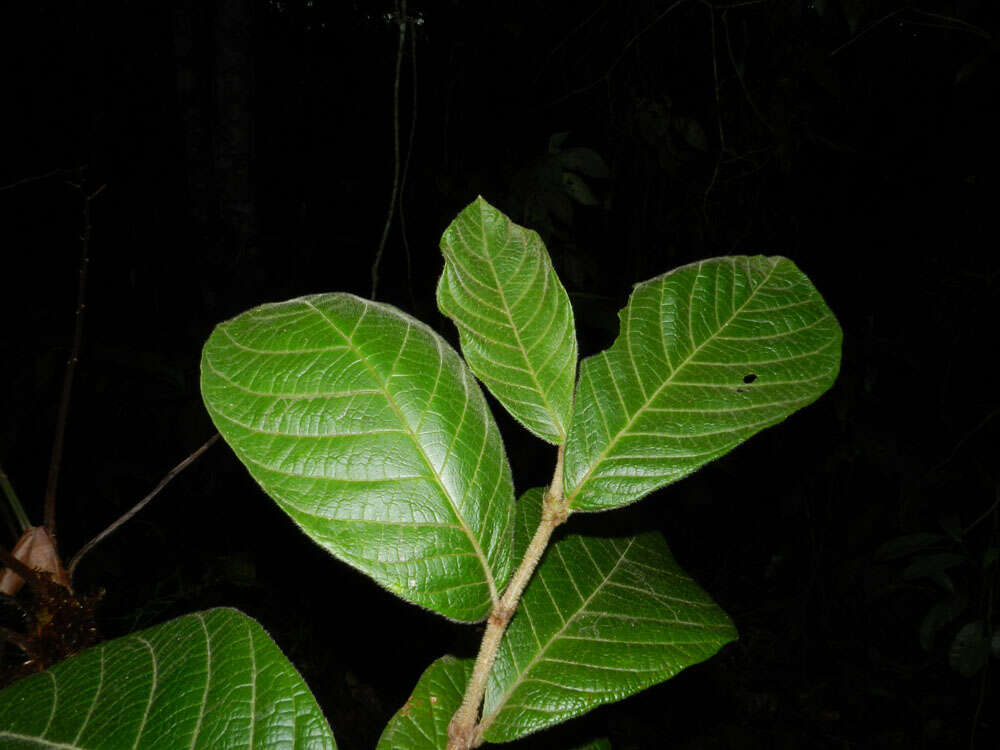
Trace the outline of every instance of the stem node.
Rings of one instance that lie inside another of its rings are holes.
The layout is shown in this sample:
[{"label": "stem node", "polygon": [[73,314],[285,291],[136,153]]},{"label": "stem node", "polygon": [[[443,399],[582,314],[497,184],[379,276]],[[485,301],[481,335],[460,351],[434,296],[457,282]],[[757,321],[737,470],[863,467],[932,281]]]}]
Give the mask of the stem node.
[{"label": "stem node", "polygon": [[489,673],[505,630],[516,610],[522,594],[545,550],[555,528],[566,520],[570,513],[563,491],[562,474],[564,447],[559,445],[553,480],[543,497],[542,518],[519,566],[511,578],[503,595],[491,612],[472,674],[461,705],[448,725],[448,750],[470,750],[483,744],[483,735],[492,719],[487,716],[483,722],[479,715]]}]

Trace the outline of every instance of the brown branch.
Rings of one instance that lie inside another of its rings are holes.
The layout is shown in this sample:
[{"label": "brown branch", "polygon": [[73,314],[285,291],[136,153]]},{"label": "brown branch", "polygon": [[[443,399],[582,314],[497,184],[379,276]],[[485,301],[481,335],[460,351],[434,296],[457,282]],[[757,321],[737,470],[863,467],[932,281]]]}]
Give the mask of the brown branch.
[{"label": "brown branch", "polygon": [[99,543],[131,518],[143,508],[178,474],[194,461],[221,437],[216,433],[200,447],[176,466],[158,483],[154,489],[135,505],[82,547],[70,561],[67,570],[70,581],[72,580],[76,567],[83,557]]},{"label": "brown branch", "polygon": [[474,667],[461,704],[448,725],[448,750],[469,750],[480,746],[484,741],[483,735],[490,723],[479,723],[479,713],[489,675],[504,633],[519,604],[522,593],[530,580],[546,549],[555,528],[566,521],[570,514],[563,490],[563,466],[564,446],[560,444],[552,482],[543,497],[542,516],[539,525],[503,595],[489,617]]},{"label": "brown branch", "polygon": [[[65,370],[50,463],[44,503],[44,524],[54,539],[56,538],[55,521],[55,500],[73,383],[76,365],[79,356],[83,332],[83,314],[85,306],[85,298],[90,241],[92,228],[90,202],[106,188],[102,185],[91,194],[84,193],[83,224],[81,235],[81,257],[79,271],[78,290],[73,341],[70,356]],[[83,193],[82,185],[78,183],[74,186]]]}]

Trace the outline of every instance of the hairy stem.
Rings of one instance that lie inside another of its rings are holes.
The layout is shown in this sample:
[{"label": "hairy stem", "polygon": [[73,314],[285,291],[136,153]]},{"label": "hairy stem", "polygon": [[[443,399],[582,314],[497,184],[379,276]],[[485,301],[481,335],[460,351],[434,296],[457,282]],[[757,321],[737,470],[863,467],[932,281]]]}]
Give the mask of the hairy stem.
[{"label": "hairy stem", "polygon": [[484,696],[488,677],[504,633],[516,610],[522,594],[547,547],[554,529],[566,520],[569,514],[563,490],[563,463],[564,447],[560,444],[552,481],[544,496],[542,517],[538,527],[504,593],[489,617],[480,648],[462,703],[449,724],[447,750],[469,750],[482,744],[484,728],[478,723],[480,706]]}]

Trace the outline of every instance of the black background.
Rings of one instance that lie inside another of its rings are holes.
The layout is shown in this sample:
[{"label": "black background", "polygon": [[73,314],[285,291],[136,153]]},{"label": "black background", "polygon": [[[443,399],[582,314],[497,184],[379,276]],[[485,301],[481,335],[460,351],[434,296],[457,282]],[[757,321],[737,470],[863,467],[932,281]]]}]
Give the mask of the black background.
[{"label": "black background", "polygon": [[[693,260],[725,254],[783,254],[805,270],[839,318],[845,333],[842,375],[822,400],[696,474],[626,509],[569,523],[662,531],[678,560],[736,621],[741,640],[675,679],[535,738],[538,747],[565,747],[606,735],[618,748],[996,748],[996,661],[969,677],[948,666],[951,641],[966,622],[997,619],[1000,532],[997,397],[997,149],[1000,61],[995,3],[832,0],[736,2],[411,2],[399,93],[401,150],[409,165],[380,266],[378,297],[418,316],[454,342],[454,327],[436,311],[433,292],[442,263],[436,242],[454,215],[480,193],[519,220],[556,208],[537,222],[574,302],[582,356],[609,346],[631,284]],[[165,3],[41,1],[6,5],[2,15],[5,145],[0,174],[0,460],[33,520],[39,522],[63,369],[72,339],[83,193],[66,183],[83,166],[84,192],[107,186],[94,200],[85,338],[72,401],[58,500],[58,539],[65,558],[131,505],[214,431],[197,392],[200,348],[216,323],[257,304],[325,290],[371,294],[371,271],[393,185],[393,88],[399,32],[392,1],[240,0]],[[80,565],[78,590],[107,589],[99,620],[107,638],[210,606],[235,605],[260,621],[310,683],[343,748],[369,748],[431,660],[445,653],[472,656],[479,633],[401,602],[309,542],[254,484],[226,446],[220,443]],[[598,205],[575,205],[542,179],[551,136],[567,132],[563,146],[594,149],[611,168],[608,179],[586,178]],[[494,405],[520,490],[547,482],[553,456]],[[933,547],[906,554],[894,539],[916,533],[943,534]],[[920,643],[926,615],[951,606],[957,615]],[[963,559],[942,571],[941,552]]]}]

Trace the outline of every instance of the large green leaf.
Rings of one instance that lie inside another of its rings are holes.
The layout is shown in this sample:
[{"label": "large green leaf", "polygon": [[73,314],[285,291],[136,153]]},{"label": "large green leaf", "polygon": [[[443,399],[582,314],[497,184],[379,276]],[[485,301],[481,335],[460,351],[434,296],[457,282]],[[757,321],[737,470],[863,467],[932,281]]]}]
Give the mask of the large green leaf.
[{"label": "large green leaf", "polygon": [[[500,645],[487,688],[482,718],[487,742],[506,742],[582,714],[602,704],[617,701],[667,679],[688,666],[707,659],[736,637],[736,630],[725,613],[678,567],[659,532],[651,532],[632,537],[602,538],[568,535],[549,548],[524,593],[515,616]],[[533,533],[540,517],[542,489],[528,491],[518,504],[516,546]]]},{"label": "large green leaf", "polygon": [[377,746],[377,750],[445,750],[448,740],[447,727],[452,717],[461,704],[474,663],[474,659],[461,659],[451,656],[445,656],[438,659],[424,671],[406,704],[389,720]]},{"label": "large green leaf", "polygon": [[427,326],[389,306],[345,294],[325,294],[258,307],[218,326],[204,347],[202,362],[202,396],[217,428],[262,487],[314,541],[403,598],[457,620],[474,621],[484,617],[509,576],[513,494],[510,470],[498,431],[478,385],[456,352]]},{"label": "large green leaf", "polygon": [[571,510],[596,511],[624,505],[683,477],[755,434],[815,400],[833,383],[839,368],[842,333],[837,321],[807,277],[785,257],[721,257],[686,266],[636,286],[625,309],[620,314],[621,332],[611,349],[583,361],[565,459],[565,487]]},{"label": "large green leaf", "polygon": [[107,750],[113,748],[137,748],[141,750],[188,748],[266,748],[270,750],[328,750],[336,747],[332,733],[307,686],[260,625],[240,612],[229,609],[216,609],[185,616],[140,632],[95,646],[37,675],[21,680],[0,693],[0,745],[4,748],[50,748]]},{"label": "large green leaf", "polygon": [[577,352],[573,312],[566,293],[553,268],[539,234],[513,223],[501,212],[479,197],[458,215],[444,233],[440,245],[446,261],[437,291],[438,307],[457,324],[463,353],[471,369],[513,416],[538,437],[559,445],[565,440],[572,404]]}]

